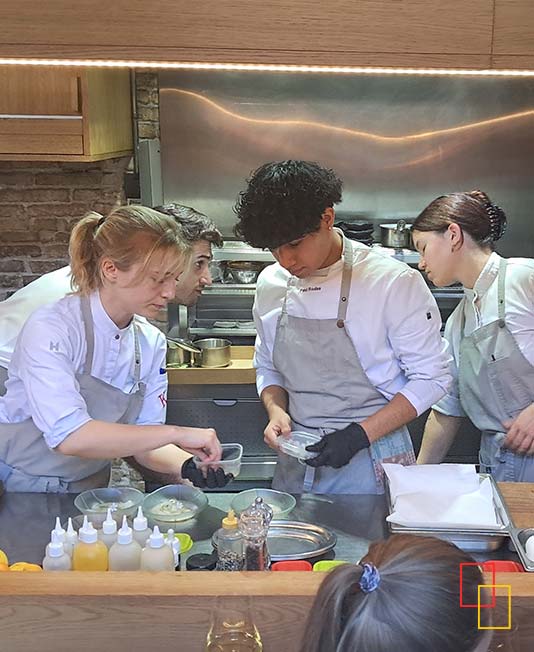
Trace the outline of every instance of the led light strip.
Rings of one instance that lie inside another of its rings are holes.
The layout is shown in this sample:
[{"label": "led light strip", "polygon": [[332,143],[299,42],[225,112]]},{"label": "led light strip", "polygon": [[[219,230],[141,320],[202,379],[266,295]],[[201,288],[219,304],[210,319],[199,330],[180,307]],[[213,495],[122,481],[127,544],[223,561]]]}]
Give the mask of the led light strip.
[{"label": "led light strip", "polygon": [[171,69],[221,71],[255,71],[311,73],[362,74],[407,75],[472,76],[507,77],[534,77],[534,70],[501,70],[487,69],[483,70],[467,69],[417,68],[328,66],[302,65],[268,64],[181,62],[159,62],[123,60],[32,59],[7,58],[0,58],[0,65],[16,65],[81,67]]}]

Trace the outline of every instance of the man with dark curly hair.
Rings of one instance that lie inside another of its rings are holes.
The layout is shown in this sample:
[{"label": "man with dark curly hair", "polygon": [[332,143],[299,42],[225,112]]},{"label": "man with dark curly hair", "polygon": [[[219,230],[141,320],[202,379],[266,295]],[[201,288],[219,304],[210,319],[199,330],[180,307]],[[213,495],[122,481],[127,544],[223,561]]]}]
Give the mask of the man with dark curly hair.
[{"label": "man with dark curly hair", "polygon": [[[264,433],[265,442],[279,453],[273,488],[294,492],[339,493],[383,493],[383,462],[415,463],[414,451],[406,425],[444,395],[451,380],[447,347],[440,335],[441,320],[437,305],[419,272],[362,244],[346,239],[334,226],[334,206],[342,199],[342,182],[333,171],[307,161],[291,160],[263,165],[253,173],[235,206],[238,220],[235,230],[251,245],[271,250],[277,262],[264,270],[258,278],[254,312],[257,335],[255,353],[258,392],[270,418]],[[314,455],[303,464],[281,450],[293,429],[315,434],[318,441],[305,449]]]}]

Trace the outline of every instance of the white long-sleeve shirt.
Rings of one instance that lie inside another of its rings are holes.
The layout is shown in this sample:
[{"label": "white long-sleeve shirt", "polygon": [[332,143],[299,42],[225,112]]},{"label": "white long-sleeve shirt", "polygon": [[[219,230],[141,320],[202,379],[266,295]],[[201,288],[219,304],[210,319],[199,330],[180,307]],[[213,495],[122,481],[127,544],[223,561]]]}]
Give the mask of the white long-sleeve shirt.
[{"label": "white long-sleeve shirt", "polygon": [[[400,391],[420,415],[446,393],[450,380],[448,346],[440,335],[441,319],[437,305],[419,272],[398,261],[358,243],[353,243],[355,247],[352,282],[346,320],[347,331],[354,344],[364,371],[373,385],[389,400]],[[269,384],[284,387],[283,379],[273,364],[273,350],[277,324],[286,290],[289,273],[276,262],[259,275],[253,312],[257,332],[254,361],[257,372],[257,387],[259,395]],[[288,290],[287,311],[291,316],[315,319],[337,319],[343,263],[343,258],[328,268],[318,271],[311,277],[300,279]]]},{"label": "white long-sleeve shirt", "polygon": [[0,303],[0,367],[8,368],[14,349],[16,340],[30,314],[43,305],[59,300],[71,291],[70,281],[71,277],[70,267],[64,267],[42,276],[16,292],[10,297]]},{"label": "white long-sleeve shirt", "polygon": [[[75,374],[83,372],[87,347],[79,295],[69,295],[58,301],[40,308],[28,318],[18,338],[9,367],[9,378],[6,384],[7,392],[0,400],[0,423],[16,423],[31,417],[38,428],[42,431],[49,448],[57,447],[67,436],[90,420]],[[105,311],[97,291],[90,296],[94,327],[94,347],[92,375],[127,393],[137,390],[134,380],[134,336],[132,323],[120,330]],[[141,412],[136,422],[141,425],[160,424],[165,422],[166,408],[167,374],[165,368],[166,342],[163,334],[142,317],[136,317],[141,358],[140,380],[146,384],[146,391]]]},{"label": "white long-sleeve shirt", "polygon": [[[460,401],[458,378],[459,353],[461,338],[461,325],[462,311],[465,306],[465,320],[464,335],[469,335],[475,330],[498,319],[498,276],[500,256],[493,251],[472,289],[464,288],[466,300],[461,302],[447,320],[445,327],[444,335],[449,343],[453,357],[451,368],[453,379],[447,394],[432,407],[443,414],[453,416],[466,416]],[[519,348],[527,360],[534,366],[534,260],[523,258],[509,258],[507,262],[505,285],[505,321]]]}]

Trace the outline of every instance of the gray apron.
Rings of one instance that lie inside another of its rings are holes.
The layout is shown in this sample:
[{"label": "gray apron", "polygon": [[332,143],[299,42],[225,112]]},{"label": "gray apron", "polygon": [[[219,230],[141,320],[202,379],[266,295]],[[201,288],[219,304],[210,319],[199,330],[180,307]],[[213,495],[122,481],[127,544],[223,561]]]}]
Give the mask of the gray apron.
[{"label": "gray apron", "polygon": [[[90,459],[65,455],[47,446],[42,433],[35,425],[32,418],[19,423],[0,424],[0,477],[7,491],[64,493],[81,491],[90,488],[107,486],[110,475],[110,460]],[[145,384],[140,382],[141,358],[135,318],[133,323],[135,352],[134,367],[134,388],[130,395],[91,375],[94,347],[93,322],[89,298],[81,297],[81,305],[87,348],[83,372],[76,375],[81,395],[85,401],[90,418],[111,423],[135,423],[141,409],[145,392]]]},{"label": "gray apron", "polygon": [[498,319],[477,329],[468,336],[464,336],[465,326],[465,297],[461,314],[461,339],[459,351],[459,388],[461,404],[465,412],[482,434],[479,458],[481,472],[491,473],[497,481],[534,481],[534,456],[517,454],[500,446],[506,436],[502,422],[516,418],[521,411],[534,402],[534,368],[521,352],[505,321],[505,295],[506,259],[501,259],[499,264],[498,281]]},{"label": "gray apron", "polygon": [[[324,435],[370,417],[389,402],[370,382],[362,367],[356,350],[345,326],[353,269],[354,250],[351,241],[344,238],[344,261],[337,319],[309,319],[287,315],[287,289],[278,321],[273,352],[274,367],[281,374],[289,399],[288,409],[294,429]],[[358,452],[348,464],[339,469],[325,466],[315,469],[280,451],[272,485],[275,489],[297,493],[304,491],[318,493],[374,494],[383,493],[383,475],[382,462],[409,464],[415,463],[413,447],[407,428],[403,427],[373,442],[370,448]],[[289,277],[288,288],[296,281]]]},{"label": "gray apron", "polygon": [[4,369],[6,368],[0,366],[0,396],[2,396],[6,393],[5,382],[7,381],[8,377],[7,369]]}]

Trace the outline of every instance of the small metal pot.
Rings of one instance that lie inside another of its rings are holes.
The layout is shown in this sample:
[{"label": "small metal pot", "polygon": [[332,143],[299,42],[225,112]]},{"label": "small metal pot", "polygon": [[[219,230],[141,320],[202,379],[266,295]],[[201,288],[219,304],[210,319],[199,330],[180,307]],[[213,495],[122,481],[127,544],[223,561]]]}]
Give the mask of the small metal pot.
[{"label": "small metal pot", "polygon": [[193,353],[194,365],[205,368],[217,368],[229,366],[231,359],[231,343],[228,339],[214,338],[201,339],[194,342],[194,346],[199,348],[200,353]]},{"label": "small metal pot", "polygon": [[413,245],[411,235],[411,231],[412,225],[408,224],[402,219],[395,223],[386,223],[380,225],[381,239],[382,246],[398,249],[413,249]]},{"label": "small metal pot", "polygon": [[194,358],[195,354],[200,355],[200,349],[197,348],[189,342],[179,339],[173,339],[167,338],[167,352],[166,359],[167,365],[180,366],[192,366],[194,362]]}]

